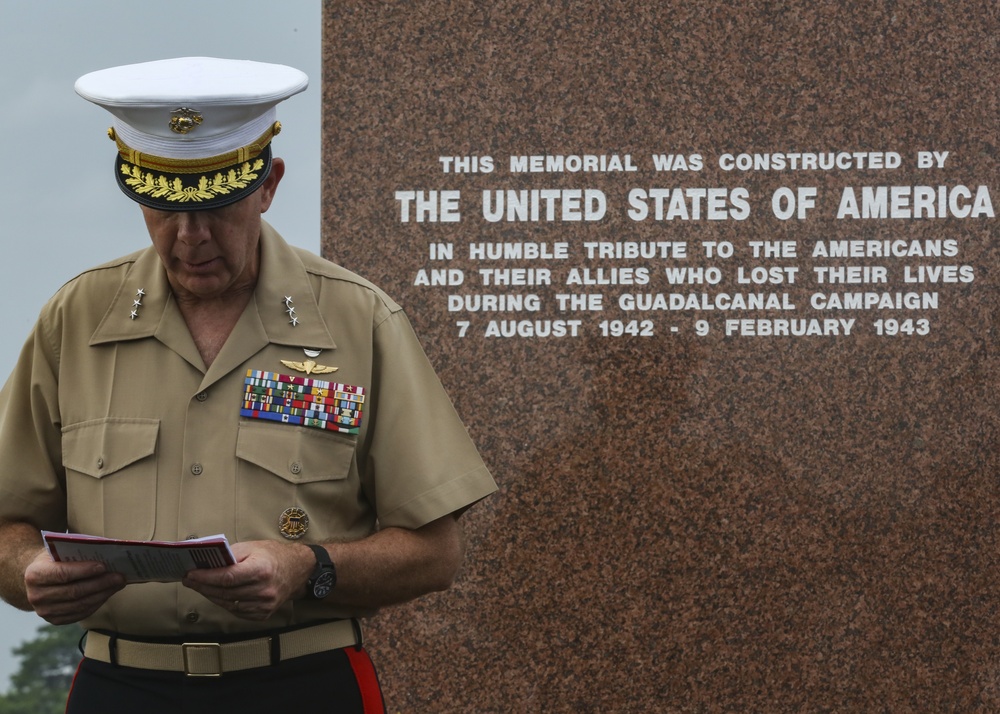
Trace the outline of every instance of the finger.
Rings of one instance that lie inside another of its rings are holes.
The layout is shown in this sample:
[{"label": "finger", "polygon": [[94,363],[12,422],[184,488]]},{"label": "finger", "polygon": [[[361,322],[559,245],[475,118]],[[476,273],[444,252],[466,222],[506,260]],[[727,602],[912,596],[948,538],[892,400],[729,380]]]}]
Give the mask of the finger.
[{"label": "finger", "polygon": [[230,597],[215,597],[207,598],[210,602],[227,611],[234,616],[243,619],[254,621],[265,621],[273,615],[274,610],[266,601],[258,599],[252,596],[247,599]]},{"label": "finger", "polygon": [[77,562],[57,563],[47,559],[36,559],[25,572],[25,581],[27,585],[40,587],[62,585],[99,577],[108,574],[107,566],[98,562]]},{"label": "finger", "polygon": [[195,569],[187,572],[184,579],[186,583],[198,584],[207,588],[213,588],[219,590],[228,590],[252,584],[256,578],[256,570],[237,564],[220,568],[204,569]]},{"label": "finger", "polygon": [[60,582],[41,584],[26,581],[29,599],[32,604],[55,604],[87,600],[93,597],[107,597],[121,589],[126,585],[126,580],[121,574],[105,572],[97,576]]},{"label": "finger", "polygon": [[259,602],[251,602],[237,601],[230,610],[233,615],[242,619],[254,621],[263,621],[269,618],[272,613]]},{"label": "finger", "polygon": [[45,600],[32,604],[37,614],[50,623],[58,625],[73,623],[90,616],[106,603],[109,598],[122,589],[123,585],[115,581],[110,587],[82,596],[66,600],[47,592]]},{"label": "finger", "polygon": [[228,609],[235,600],[248,601],[255,599],[255,587],[250,585],[242,585],[234,587],[227,587],[199,582],[189,578],[184,578],[182,585],[197,592],[207,599]]}]

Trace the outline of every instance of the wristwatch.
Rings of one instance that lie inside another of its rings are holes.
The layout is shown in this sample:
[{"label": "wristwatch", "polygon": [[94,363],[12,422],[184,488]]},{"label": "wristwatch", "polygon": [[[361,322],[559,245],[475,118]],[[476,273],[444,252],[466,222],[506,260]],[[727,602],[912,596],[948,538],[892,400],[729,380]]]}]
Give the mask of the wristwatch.
[{"label": "wristwatch", "polygon": [[307,591],[306,595],[307,599],[322,599],[329,595],[335,586],[337,581],[336,569],[328,553],[324,547],[316,544],[308,544],[315,554],[317,563],[315,568],[308,580],[306,587]]}]

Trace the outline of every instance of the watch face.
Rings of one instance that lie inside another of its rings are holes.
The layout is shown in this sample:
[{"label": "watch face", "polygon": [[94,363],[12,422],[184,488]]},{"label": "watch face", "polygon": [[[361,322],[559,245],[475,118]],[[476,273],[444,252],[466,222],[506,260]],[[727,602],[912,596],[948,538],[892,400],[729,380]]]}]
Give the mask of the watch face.
[{"label": "watch face", "polygon": [[318,599],[324,598],[332,591],[334,584],[334,575],[330,572],[322,572],[316,579],[313,584],[313,596]]}]

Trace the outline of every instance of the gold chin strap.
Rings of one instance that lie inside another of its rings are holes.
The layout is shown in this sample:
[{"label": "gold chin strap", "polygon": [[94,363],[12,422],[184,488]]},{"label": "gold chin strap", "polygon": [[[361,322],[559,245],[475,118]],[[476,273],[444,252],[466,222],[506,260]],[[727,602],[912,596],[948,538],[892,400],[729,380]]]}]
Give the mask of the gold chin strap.
[{"label": "gold chin strap", "polygon": [[200,159],[173,159],[140,152],[126,145],[117,135],[113,128],[109,128],[108,133],[109,138],[115,141],[122,159],[132,165],[141,168],[178,174],[205,174],[255,159],[281,130],[281,123],[276,121],[259,137],[252,143],[224,154]]}]

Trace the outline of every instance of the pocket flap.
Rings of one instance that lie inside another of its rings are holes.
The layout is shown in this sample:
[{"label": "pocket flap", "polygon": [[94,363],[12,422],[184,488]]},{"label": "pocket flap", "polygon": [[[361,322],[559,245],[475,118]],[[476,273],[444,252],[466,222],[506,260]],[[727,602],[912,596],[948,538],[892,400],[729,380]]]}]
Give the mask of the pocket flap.
[{"label": "pocket flap", "polygon": [[281,478],[293,483],[307,483],[319,481],[344,479],[349,475],[355,448],[355,440],[339,434],[302,427],[246,421],[241,423],[237,443],[237,457],[264,469]]},{"label": "pocket flap", "polygon": [[109,418],[80,423],[65,427],[62,432],[62,448],[63,464],[65,468],[97,478],[103,478],[155,453],[160,421],[152,419],[131,419]]}]

